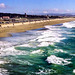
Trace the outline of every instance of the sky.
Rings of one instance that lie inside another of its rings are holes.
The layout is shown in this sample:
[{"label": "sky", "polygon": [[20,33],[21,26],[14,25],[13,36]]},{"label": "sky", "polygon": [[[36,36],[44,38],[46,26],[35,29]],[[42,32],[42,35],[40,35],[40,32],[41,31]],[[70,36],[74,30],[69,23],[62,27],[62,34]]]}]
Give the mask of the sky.
[{"label": "sky", "polygon": [[53,13],[75,13],[75,0],[0,0],[0,12],[7,13],[20,13],[25,14],[23,13],[32,14],[39,14],[44,13],[42,14]]}]

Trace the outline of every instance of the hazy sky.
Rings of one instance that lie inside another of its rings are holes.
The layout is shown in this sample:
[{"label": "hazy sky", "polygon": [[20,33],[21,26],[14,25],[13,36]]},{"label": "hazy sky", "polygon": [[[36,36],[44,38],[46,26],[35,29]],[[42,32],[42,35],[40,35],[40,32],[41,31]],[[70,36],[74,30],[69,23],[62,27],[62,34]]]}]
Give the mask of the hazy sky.
[{"label": "hazy sky", "polygon": [[0,12],[4,12],[15,13],[25,13],[25,12],[29,14],[33,14],[44,13],[75,13],[75,0],[0,0]]}]

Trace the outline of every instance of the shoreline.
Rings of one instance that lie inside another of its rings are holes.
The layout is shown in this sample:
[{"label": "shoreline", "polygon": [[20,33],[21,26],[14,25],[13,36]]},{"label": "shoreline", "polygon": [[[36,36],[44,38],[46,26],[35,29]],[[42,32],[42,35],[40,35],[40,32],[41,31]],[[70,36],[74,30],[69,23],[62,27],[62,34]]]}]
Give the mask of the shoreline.
[{"label": "shoreline", "polygon": [[42,28],[47,25],[53,25],[67,22],[74,21],[75,21],[75,18],[64,18],[60,19],[52,19],[48,20],[38,21],[34,22],[36,21],[31,22],[21,23],[16,23],[13,25],[10,24],[2,25],[2,28],[0,28],[0,37],[8,37],[13,36],[9,33],[11,33],[24,32],[30,30],[41,28]]}]

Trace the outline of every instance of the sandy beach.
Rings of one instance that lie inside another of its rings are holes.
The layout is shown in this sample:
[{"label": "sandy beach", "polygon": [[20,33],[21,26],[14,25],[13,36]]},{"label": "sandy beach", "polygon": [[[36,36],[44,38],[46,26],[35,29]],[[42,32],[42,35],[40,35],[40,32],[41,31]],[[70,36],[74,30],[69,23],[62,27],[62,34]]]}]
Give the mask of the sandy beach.
[{"label": "sandy beach", "polygon": [[52,19],[48,20],[38,21],[34,22],[36,21],[31,22],[19,23],[15,23],[14,25],[12,24],[8,24],[4,25],[6,24],[1,25],[2,27],[0,29],[0,37],[4,37],[13,36],[9,33],[23,32],[25,32],[25,31],[34,29],[41,28],[47,25],[51,25],[58,24],[71,21],[75,21],[75,18],[64,18],[60,19]]}]

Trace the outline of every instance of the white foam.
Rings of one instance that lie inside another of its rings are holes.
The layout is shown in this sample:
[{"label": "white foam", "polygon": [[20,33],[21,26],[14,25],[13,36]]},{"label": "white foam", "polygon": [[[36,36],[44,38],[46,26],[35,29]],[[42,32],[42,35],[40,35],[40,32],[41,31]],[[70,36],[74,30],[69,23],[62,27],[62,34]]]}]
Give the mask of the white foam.
[{"label": "white foam", "polygon": [[66,53],[68,52],[61,50],[63,49],[53,49],[58,52]]},{"label": "white foam", "polygon": [[68,28],[72,28],[75,27],[75,22],[74,21],[72,22],[63,23],[63,26]]},{"label": "white foam", "polygon": [[38,39],[38,42],[48,42],[46,41],[51,42],[51,41],[54,42],[59,42],[64,39],[65,39],[67,38],[62,38],[54,37],[56,38],[51,37],[49,38]]},{"label": "white foam", "polygon": [[52,69],[47,69],[43,68],[42,71],[40,68],[38,73],[37,71],[36,74],[37,75],[50,75],[52,73],[56,73],[56,71]]},{"label": "white foam", "polygon": [[0,48],[3,48],[12,46],[13,45],[9,42],[5,41],[0,41]]},{"label": "white foam", "polygon": [[60,42],[62,40],[67,38],[63,37],[62,36],[59,32],[58,30],[58,32],[49,30],[45,30],[47,31],[44,31],[40,34],[42,35],[40,35],[35,39],[31,40],[31,42],[36,42],[34,41],[39,42],[39,45],[37,46],[46,46],[51,45],[56,42]]},{"label": "white foam", "polygon": [[5,64],[6,62],[5,61],[1,61],[0,59],[0,64]]},{"label": "white foam", "polygon": [[58,27],[60,26],[52,26],[48,25],[44,27],[47,28],[53,31],[54,29],[54,31],[57,30],[62,30]]},{"label": "white foam", "polygon": [[37,46],[42,47],[43,46],[47,46],[51,44],[50,42],[42,42]]},{"label": "white foam", "polygon": [[0,68],[0,75],[9,75],[8,70],[4,69],[5,68]]},{"label": "white foam", "polygon": [[52,56],[47,57],[46,61],[49,63],[61,65],[66,65],[72,63],[70,62],[69,62],[62,58],[57,57],[54,55],[50,55]]},{"label": "white foam", "polygon": [[42,50],[34,50],[36,51],[32,51],[31,54],[42,53],[44,51]]},{"label": "white foam", "polygon": [[73,73],[75,73],[75,69],[74,68]]},{"label": "white foam", "polygon": [[22,45],[18,45],[15,47],[32,47],[28,44],[24,44]]},{"label": "white foam", "polygon": [[62,40],[67,38],[63,37],[62,38],[61,32],[60,34],[58,30],[57,32],[55,31],[47,30],[43,32],[42,32],[40,36],[37,37],[34,41],[40,42],[39,43],[38,47],[39,46],[47,46],[56,42],[60,42]]},{"label": "white foam", "polygon": [[10,47],[5,49],[4,48],[0,50],[0,56],[4,56],[15,55],[25,55],[27,53],[25,51],[15,50],[15,48],[14,47]]},{"label": "white foam", "polygon": [[75,56],[75,54],[69,54],[74,56]]},{"label": "white foam", "polygon": [[42,33],[41,32],[42,36],[39,36],[37,39],[45,38],[50,37],[58,37],[62,35],[60,34],[59,34],[53,31],[47,30],[49,31],[46,31]]}]

